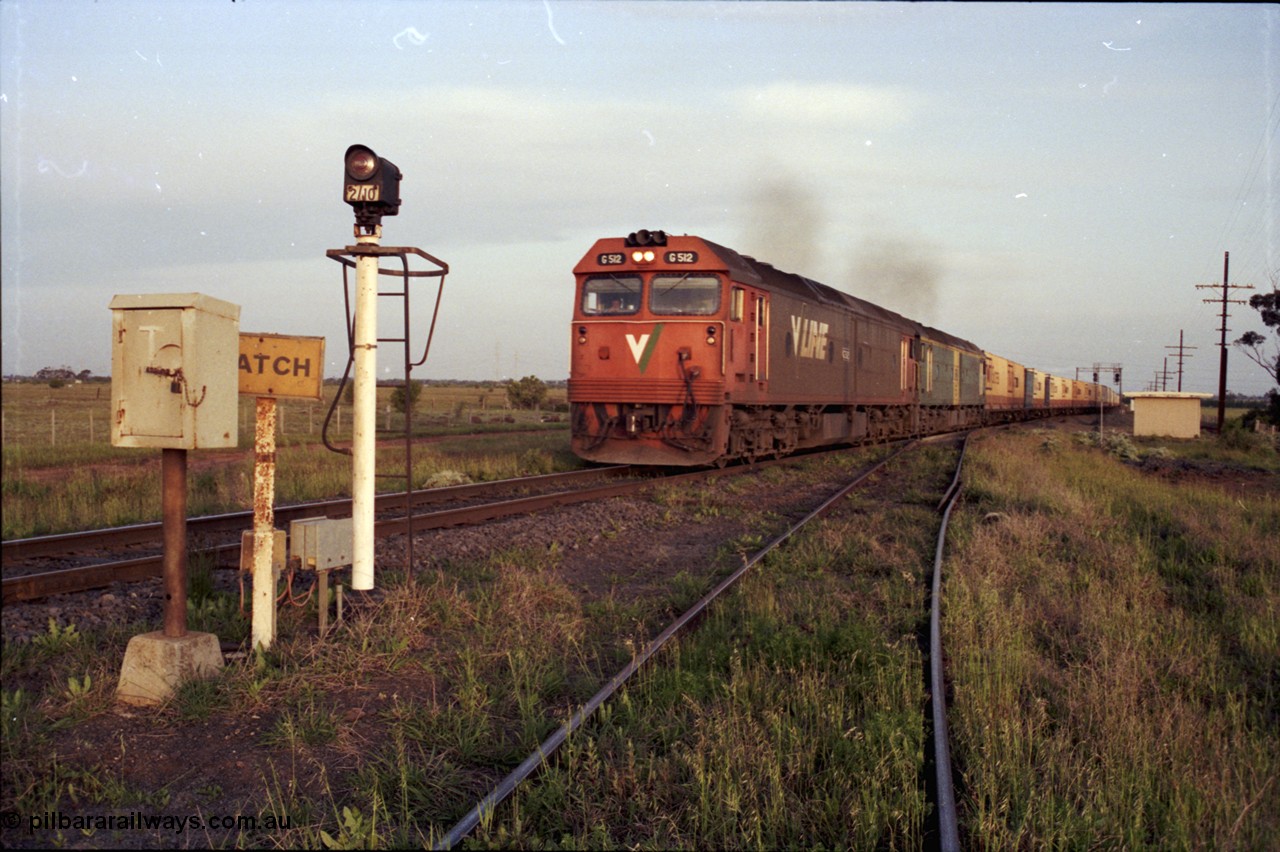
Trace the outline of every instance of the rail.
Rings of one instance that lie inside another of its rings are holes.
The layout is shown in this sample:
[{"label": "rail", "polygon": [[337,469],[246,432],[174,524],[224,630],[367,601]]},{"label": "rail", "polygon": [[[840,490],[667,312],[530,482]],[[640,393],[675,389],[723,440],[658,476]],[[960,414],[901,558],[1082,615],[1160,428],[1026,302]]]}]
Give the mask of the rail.
[{"label": "rail", "polygon": [[581,707],[570,719],[545,740],[447,833],[433,848],[450,849],[457,844],[539,767],[607,700],[648,660],[693,619],[767,555],[788,540],[811,521],[828,513],[832,507],[883,466],[915,443],[909,442],[901,445],[890,455],[863,471],[807,515],[772,540],[667,627]]},{"label": "rail", "polygon": [[[135,581],[161,575],[163,555],[152,555],[6,578],[0,583],[5,604],[34,600],[50,595],[104,587],[115,581]],[[64,534],[5,542],[4,567],[11,570],[24,559],[63,557],[85,551],[119,547],[158,546],[162,530],[158,522],[118,528]],[[409,496],[413,504],[419,506],[479,497],[492,492],[519,488],[556,487],[602,478],[618,478],[636,473],[632,467],[622,465],[415,491]],[[412,522],[417,531],[475,522],[525,511],[536,511],[554,503],[537,504],[539,499],[551,501],[555,494],[514,501],[383,520],[374,525],[380,537],[404,532]],[[348,517],[352,510],[350,497],[282,507],[274,511],[277,524],[321,516],[333,518]],[[205,537],[248,529],[252,521],[251,511],[190,518],[190,535]],[[239,564],[239,541],[192,550],[224,563]],[[378,495],[375,508],[382,511],[397,507],[406,500],[403,492]],[[486,514],[485,508],[495,506],[503,508]]]},{"label": "rail", "polygon": [[[562,491],[432,512],[385,518],[375,522],[375,536],[381,538],[399,534],[472,524],[578,503],[624,495],[654,484],[715,477],[740,472],[741,468],[704,469],[661,475],[628,464],[417,491],[412,495],[416,506],[482,496],[486,493],[506,489],[569,484],[582,480],[643,475],[641,479],[566,492]],[[36,600],[50,595],[103,588],[113,582],[142,580],[162,574],[163,555],[152,555],[4,578],[0,585],[4,605]],[[159,523],[47,537],[52,540],[30,539],[7,542],[28,557],[57,555],[112,546],[156,544],[162,528]],[[277,523],[320,516],[335,518],[350,516],[350,498],[283,507],[274,511]],[[252,512],[193,518],[191,536],[243,530],[251,522]],[[216,564],[239,565],[240,542],[233,542],[195,549],[192,553],[212,557]],[[377,508],[394,507],[405,500],[404,493],[387,493],[378,497]],[[806,457],[799,455],[755,463],[755,467],[792,463]]]},{"label": "rail", "polygon": [[957,463],[954,477],[938,506],[938,510],[943,512],[936,545],[931,588],[930,639],[930,684],[936,784],[936,810],[939,821],[939,848],[944,852],[957,852],[960,848],[950,752],[944,673],[944,662],[941,637],[941,578],[945,540],[951,512],[962,490],[961,475],[969,438],[966,434]]}]

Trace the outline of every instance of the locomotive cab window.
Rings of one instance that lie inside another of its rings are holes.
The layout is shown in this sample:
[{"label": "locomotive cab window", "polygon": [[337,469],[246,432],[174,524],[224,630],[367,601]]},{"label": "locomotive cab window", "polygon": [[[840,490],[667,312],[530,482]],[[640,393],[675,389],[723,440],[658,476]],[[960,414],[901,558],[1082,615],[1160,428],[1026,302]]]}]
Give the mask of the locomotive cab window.
[{"label": "locomotive cab window", "polygon": [[682,275],[655,275],[651,282],[649,307],[652,314],[704,316],[715,314],[720,310],[721,282],[717,276],[686,274]]},{"label": "locomotive cab window", "polygon": [[590,277],[583,283],[582,298],[582,312],[588,315],[623,315],[634,314],[638,311],[641,301],[641,278],[636,275],[603,275]]}]

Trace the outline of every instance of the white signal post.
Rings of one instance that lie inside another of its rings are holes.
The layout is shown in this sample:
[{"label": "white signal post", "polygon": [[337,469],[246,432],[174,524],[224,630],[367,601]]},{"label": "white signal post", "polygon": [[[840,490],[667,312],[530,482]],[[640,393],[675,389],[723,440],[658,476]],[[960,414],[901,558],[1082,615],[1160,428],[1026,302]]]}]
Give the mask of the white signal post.
[{"label": "white signal post", "polygon": [[402,176],[395,164],[362,145],[352,145],[347,150],[344,160],[343,199],[352,206],[355,214],[356,260],[356,301],[352,343],[354,375],[352,518],[352,588],[356,591],[371,591],[374,587],[374,511],[376,456],[376,413],[378,260],[375,249],[380,245],[382,216],[397,215],[400,204],[399,185]]},{"label": "white signal post", "polygon": [[[357,591],[372,590],[375,584],[374,559],[374,512],[376,457],[376,404],[378,257],[371,255],[359,255],[356,259],[356,301],[354,323],[354,337],[353,486],[352,588]],[[381,236],[381,224],[364,234],[360,225],[355,228],[357,246],[379,246]]]}]

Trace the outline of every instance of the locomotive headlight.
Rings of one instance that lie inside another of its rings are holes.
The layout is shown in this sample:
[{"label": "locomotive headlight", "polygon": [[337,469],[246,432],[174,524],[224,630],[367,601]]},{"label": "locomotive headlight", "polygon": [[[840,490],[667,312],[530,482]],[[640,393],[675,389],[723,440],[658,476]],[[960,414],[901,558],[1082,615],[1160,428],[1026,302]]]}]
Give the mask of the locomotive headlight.
[{"label": "locomotive headlight", "polygon": [[633,262],[638,263],[647,263],[652,262],[655,258],[655,253],[651,250],[634,250],[631,255]]},{"label": "locomotive headlight", "polygon": [[715,345],[716,339],[715,340],[716,327],[712,325],[706,328],[707,337],[706,341],[708,345]]}]

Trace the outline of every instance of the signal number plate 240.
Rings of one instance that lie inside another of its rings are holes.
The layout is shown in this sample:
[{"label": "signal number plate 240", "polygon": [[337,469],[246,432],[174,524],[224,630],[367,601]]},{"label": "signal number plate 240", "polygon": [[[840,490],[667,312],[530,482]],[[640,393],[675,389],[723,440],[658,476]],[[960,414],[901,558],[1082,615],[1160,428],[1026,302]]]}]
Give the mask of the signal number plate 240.
[{"label": "signal number plate 240", "polygon": [[380,200],[380,188],[378,185],[364,184],[347,184],[345,187],[345,201],[349,203],[356,202],[376,202]]}]

